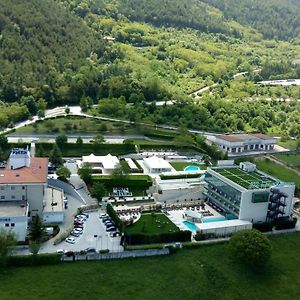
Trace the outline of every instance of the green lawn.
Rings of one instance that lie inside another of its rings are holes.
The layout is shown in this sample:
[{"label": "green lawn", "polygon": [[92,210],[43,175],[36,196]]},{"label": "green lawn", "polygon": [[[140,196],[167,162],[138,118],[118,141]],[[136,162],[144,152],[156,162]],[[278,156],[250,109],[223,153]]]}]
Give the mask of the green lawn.
[{"label": "green lawn", "polygon": [[286,141],[279,141],[278,144],[283,147],[287,149],[293,150],[297,148],[297,141],[295,140],[290,139]]},{"label": "green lawn", "polygon": [[196,166],[200,168],[202,170],[206,169],[207,167],[203,164],[196,163],[192,162],[170,162],[170,163],[173,167],[175,170],[180,171],[184,171],[184,169],[188,166]]},{"label": "green lawn", "polygon": [[298,189],[300,188],[300,176],[294,171],[288,168],[274,162],[267,159],[258,159],[254,161],[258,169],[275,177],[283,181],[290,182],[294,182]]},{"label": "green lawn", "polygon": [[179,231],[178,227],[167,218],[164,214],[160,213],[156,213],[154,214],[143,214],[139,220],[137,222],[130,226],[126,228],[126,231],[130,233],[134,233],[147,234],[151,235],[153,234],[168,233],[172,231]]},{"label": "green lawn", "polygon": [[300,167],[300,154],[276,154],[275,157],[284,162],[292,167]]},{"label": "green lawn", "polygon": [[299,299],[300,289],[300,257],[299,253],[300,243],[300,233],[282,235],[271,238],[273,249],[271,263],[264,272],[254,273],[235,264],[228,257],[228,244],[221,244],[209,245],[193,250],[183,250],[174,255],[159,257],[108,261],[67,263],[51,266],[10,268],[1,273],[0,300],[30,300],[41,299],[46,300],[71,299],[75,297],[83,300],[116,299],[145,300],[163,299],[240,300],[282,300]]}]

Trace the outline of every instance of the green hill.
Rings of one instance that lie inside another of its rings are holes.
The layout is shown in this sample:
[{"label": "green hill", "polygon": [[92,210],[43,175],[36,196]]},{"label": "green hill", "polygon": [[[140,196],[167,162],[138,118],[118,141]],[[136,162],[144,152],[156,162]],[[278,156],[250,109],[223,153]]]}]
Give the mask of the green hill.
[{"label": "green hill", "polygon": [[[103,52],[103,43],[100,37],[92,30],[79,18],[63,8],[61,5],[51,0],[0,0],[0,63],[1,67],[0,82],[0,99],[7,101],[17,101],[22,94],[26,94],[23,89],[34,88],[41,88],[44,84],[54,89],[58,81],[64,81],[64,74],[68,69],[69,76],[87,61],[86,60],[93,52],[100,56]],[[35,92],[37,97],[42,97],[39,90]],[[49,88],[48,92],[52,93]]]}]

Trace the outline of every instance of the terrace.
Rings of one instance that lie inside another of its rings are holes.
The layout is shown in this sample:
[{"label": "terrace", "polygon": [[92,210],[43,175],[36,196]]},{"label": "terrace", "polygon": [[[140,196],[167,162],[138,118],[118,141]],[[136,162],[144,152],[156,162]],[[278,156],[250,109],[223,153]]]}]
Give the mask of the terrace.
[{"label": "terrace", "polygon": [[254,171],[256,172],[247,172],[237,167],[235,168],[217,168],[213,169],[214,171],[244,188],[249,190],[254,189],[268,188],[276,184],[278,182],[273,179],[261,173]]}]

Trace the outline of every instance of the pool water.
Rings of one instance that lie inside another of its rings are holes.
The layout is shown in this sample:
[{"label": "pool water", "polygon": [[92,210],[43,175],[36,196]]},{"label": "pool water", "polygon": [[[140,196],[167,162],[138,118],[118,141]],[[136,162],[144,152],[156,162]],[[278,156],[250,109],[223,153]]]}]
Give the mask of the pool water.
[{"label": "pool water", "polygon": [[200,168],[197,166],[193,166],[191,165],[186,167],[185,166],[184,171],[200,171]]},{"label": "pool water", "polygon": [[204,223],[213,222],[223,221],[227,220],[227,218],[223,216],[219,217],[215,217],[203,218],[200,220]]},{"label": "pool water", "polygon": [[183,223],[190,231],[194,232],[198,230],[198,228],[194,223],[187,221],[183,221]]}]

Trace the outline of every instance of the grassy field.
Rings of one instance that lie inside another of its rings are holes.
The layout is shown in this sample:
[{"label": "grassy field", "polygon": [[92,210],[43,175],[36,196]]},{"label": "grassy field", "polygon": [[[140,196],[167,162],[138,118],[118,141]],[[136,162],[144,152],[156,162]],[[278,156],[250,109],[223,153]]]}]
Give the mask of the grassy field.
[{"label": "grassy field", "polygon": [[279,140],[278,144],[283,147],[287,149],[293,150],[297,148],[297,141],[295,140],[290,139],[286,141],[281,141]]},{"label": "grassy field", "polygon": [[267,159],[256,159],[255,162],[257,166],[258,169],[275,177],[283,181],[290,182],[294,182],[298,189],[300,188],[300,176],[294,171],[290,169]]},{"label": "grassy field", "polygon": [[1,273],[0,300],[33,300],[37,299],[50,300],[73,298],[94,300],[105,299],[133,299],[165,299],[242,300],[280,300],[299,299],[300,289],[300,258],[299,254],[300,242],[300,233],[293,234],[277,236],[271,238],[273,249],[271,262],[264,272],[255,273],[233,263],[228,257],[228,244],[207,245],[193,250],[183,250],[176,254],[170,256],[110,261],[90,262],[66,263],[59,265],[38,267],[10,268]]},{"label": "grassy field", "polygon": [[300,154],[275,154],[274,156],[288,165],[292,167],[300,167]]},{"label": "grassy field", "polygon": [[160,213],[155,213],[157,214],[143,214],[139,220],[131,226],[127,227],[126,231],[130,233],[134,233],[149,234],[149,235],[153,234],[168,233],[172,231],[179,231],[178,227],[167,218],[164,214]]},{"label": "grassy field", "polygon": [[170,163],[175,170],[180,171],[184,171],[184,169],[188,166],[196,166],[200,168],[202,170],[206,169],[207,167],[203,164],[196,163],[190,162],[172,162]]}]

